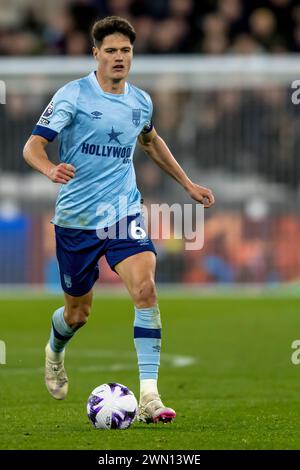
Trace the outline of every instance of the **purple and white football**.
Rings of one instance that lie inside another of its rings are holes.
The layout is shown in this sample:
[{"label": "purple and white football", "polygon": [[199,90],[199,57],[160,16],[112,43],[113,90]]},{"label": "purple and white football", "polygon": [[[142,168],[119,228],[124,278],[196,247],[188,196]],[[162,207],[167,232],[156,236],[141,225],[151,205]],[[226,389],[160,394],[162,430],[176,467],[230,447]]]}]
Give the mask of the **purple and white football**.
[{"label": "purple and white football", "polygon": [[99,386],[94,389],[88,399],[87,406],[87,412],[89,419],[95,428],[100,429],[125,429],[129,428],[136,418],[138,406],[137,401],[132,391],[131,391],[125,386],[119,383],[107,383]]}]

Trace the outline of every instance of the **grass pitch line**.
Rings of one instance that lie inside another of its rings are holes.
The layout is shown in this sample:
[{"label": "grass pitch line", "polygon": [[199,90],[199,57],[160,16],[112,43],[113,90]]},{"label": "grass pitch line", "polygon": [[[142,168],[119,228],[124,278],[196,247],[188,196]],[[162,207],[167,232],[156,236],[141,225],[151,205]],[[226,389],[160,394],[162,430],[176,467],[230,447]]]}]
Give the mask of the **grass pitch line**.
[{"label": "grass pitch line", "polygon": [[[128,371],[136,369],[136,364],[128,364],[128,362],[121,363],[118,362],[110,364],[92,364],[84,366],[75,367],[71,364],[67,366],[69,370],[73,371],[75,370],[81,373],[88,373],[114,371]],[[70,357],[87,358],[99,359],[104,358],[113,358],[120,357],[120,354],[124,357],[135,360],[137,355],[133,352],[124,352],[120,353],[116,351],[110,350],[97,350],[90,349],[82,352],[76,351],[70,352]],[[179,355],[163,353],[161,356],[162,366],[167,365],[170,367],[177,368],[187,367],[197,363],[197,358],[192,356]],[[44,367],[14,367],[10,368],[8,363],[8,365],[1,369],[4,374],[16,375],[39,374],[44,372]],[[32,353],[39,353],[41,349],[35,348],[31,348],[25,351]]]}]

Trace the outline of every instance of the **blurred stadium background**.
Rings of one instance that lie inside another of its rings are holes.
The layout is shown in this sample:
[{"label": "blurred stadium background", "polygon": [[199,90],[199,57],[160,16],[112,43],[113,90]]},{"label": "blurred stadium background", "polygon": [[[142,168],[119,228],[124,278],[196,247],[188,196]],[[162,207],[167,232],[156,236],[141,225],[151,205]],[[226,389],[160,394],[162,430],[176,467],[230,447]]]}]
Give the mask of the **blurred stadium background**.
[{"label": "blurred stadium background", "polygon": [[[205,213],[205,242],[203,251],[187,251],[183,249],[184,241],[173,239],[155,241],[159,252],[157,281],[161,283],[201,286],[212,285],[275,285],[297,281],[300,276],[299,156],[300,148],[300,106],[292,103],[292,82],[300,77],[300,5],[294,0],[63,0],[40,1],[34,0],[0,0],[0,79],[6,83],[6,104],[0,104],[0,286],[35,286],[48,289],[56,288],[58,280],[53,232],[51,222],[57,187],[29,168],[22,159],[22,149],[42,111],[55,91],[66,82],[89,73],[95,66],[90,54],[89,30],[94,19],[113,14],[127,17],[137,30],[136,55],[130,79],[137,85],[149,91],[154,101],[156,127],[188,174],[197,182],[211,188],[216,195],[217,205]],[[134,157],[139,186],[146,204],[159,203],[190,202],[181,188],[138,151]],[[102,260],[101,283],[117,284],[119,279]],[[50,157],[57,160],[57,146],[53,144],[48,147]]]}]

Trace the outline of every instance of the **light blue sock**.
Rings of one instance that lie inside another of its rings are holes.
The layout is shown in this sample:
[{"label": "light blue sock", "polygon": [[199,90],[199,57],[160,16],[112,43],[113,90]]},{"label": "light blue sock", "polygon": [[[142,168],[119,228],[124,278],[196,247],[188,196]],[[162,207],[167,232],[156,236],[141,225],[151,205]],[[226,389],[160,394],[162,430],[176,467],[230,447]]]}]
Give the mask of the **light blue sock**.
[{"label": "light blue sock", "polygon": [[73,336],[75,332],[66,322],[64,318],[64,306],[55,311],[52,317],[52,325],[49,343],[51,348],[53,352],[62,352],[68,342]]},{"label": "light blue sock", "polygon": [[160,312],[157,305],[153,307],[140,309],[135,306],[134,333],[134,341],[138,359],[138,363],[140,376],[140,380],[149,379],[158,379],[158,371],[160,363],[161,335],[161,325]]}]

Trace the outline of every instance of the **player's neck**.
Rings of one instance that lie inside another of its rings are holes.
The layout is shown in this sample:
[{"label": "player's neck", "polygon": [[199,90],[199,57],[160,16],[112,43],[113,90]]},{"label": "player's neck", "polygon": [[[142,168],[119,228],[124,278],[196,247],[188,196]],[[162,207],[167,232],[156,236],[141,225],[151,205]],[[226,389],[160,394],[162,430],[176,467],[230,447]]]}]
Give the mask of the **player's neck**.
[{"label": "player's neck", "polygon": [[114,81],[108,78],[106,78],[100,75],[98,71],[97,70],[96,76],[102,90],[107,93],[120,94],[124,94],[125,88],[125,79]]}]

